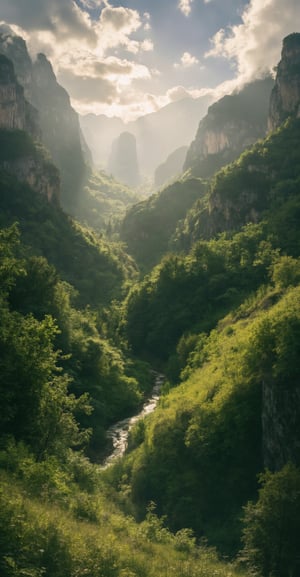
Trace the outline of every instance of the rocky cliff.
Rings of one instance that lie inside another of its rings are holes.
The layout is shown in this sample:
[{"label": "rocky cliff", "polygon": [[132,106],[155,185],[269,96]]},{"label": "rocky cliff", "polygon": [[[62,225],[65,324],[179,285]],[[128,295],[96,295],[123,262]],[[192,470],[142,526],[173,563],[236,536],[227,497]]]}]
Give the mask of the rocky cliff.
[{"label": "rocky cliff", "polygon": [[270,103],[269,126],[269,130],[273,130],[280,126],[288,117],[300,117],[300,33],[295,33],[286,37],[283,41],[281,60],[278,65],[275,85],[272,91]]},{"label": "rocky cliff", "polygon": [[0,52],[13,62],[18,83],[23,86],[25,96],[31,105],[38,109],[42,141],[50,152],[53,160],[61,172],[61,201],[64,208],[72,213],[79,197],[86,170],[84,154],[82,150],[80,130],[78,116],[71,106],[69,97],[66,91],[58,84],[54,73],[51,64],[43,54],[39,54],[33,63],[29,55],[26,44],[23,39],[17,36],[7,26],[1,26],[0,31]]},{"label": "rocky cliff", "polygon": [[113,141],[117,139],[123,131],[127,131],[135,136],[138,150],[139,163],[141,174],[152,177],[157,166],[162,162],[177,148],[189,145],[194,137],[196,128],[201,118],[206,114],[208,106],[212,100],[211,96],[206,95],[196,99],[185,97],[172,102],[156,111],[143,116],[126,124],[119,118],[109,118],[103,115],[90,114],[80,118],[80,123],[88,144],[91,148],[96,165],[107,168],[109,156]]},{"label": "rocky cliff", "polygon": [[138,186],[140,182],[140,176],[137,153],[136,140],[134,135],[128,132],[123,132],[113,144],[108,167],[109,172],[113,174],[116,179],[130,187],[134,188]]},{"label": "rocky cliff", "polygon": [[39,132],[38,123],[38,112],[27,101],[24,96],[24,89],[18,82],[14,70],[13,63],[5,56],[0,53],[0,127],[11,130],[23,130],[29,133],[33,136],[38,136]]},{"label": "rocky cliff", "polygon": [[184,165],[184,170],[190,170],[194,176],[209,177],[221,167],[227,164],[239,156],[241,152],[266,134],[270,94],[273,86],[273,80],[269,77],[247,85],[241,92],[226,96],[209,107],[207,114],[200,123],[196,136],[188,151]]},{"label": "rocky cliff", "polygon": [[12,175],[19,180],[28,184],[33,190],[47,197],[48,201],[57,202],[59,197],[60,181],[57,169],[47,159],[44,151],[32,141],[40,136],[37,110],[25,99],[23,87],[18,82],[14,70],[13,62],[1,53],[0,56],[0,170]]}]

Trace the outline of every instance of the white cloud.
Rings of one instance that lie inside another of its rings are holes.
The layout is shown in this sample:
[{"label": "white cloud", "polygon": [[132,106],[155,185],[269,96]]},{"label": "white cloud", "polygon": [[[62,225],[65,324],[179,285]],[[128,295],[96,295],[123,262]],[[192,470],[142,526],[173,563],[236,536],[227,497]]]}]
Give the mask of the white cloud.
[{"label": "white cloud", "polygon": [[178,8],[180,9],[183,14],[187,17],[191,12],[191,5],[193,1],[194,0],[179,0]]},{"label": "white cloud", "polygon": [[[1,0],[1,14],[17,33],[27,40],[29,49],[33,57],[38,52],[44,52],[50,60],[59,81],[69,92],[73,103],[79,109],[87,106],[91,101],[91,108],[99,106],[113,106],[113,99],[118,104],[122,99],[124,93],[130,93],[132,99],[134,90],[130,88],[137,82],[150,80],[157,73],[139,62],[139,54],[154,50],[153,42],[149,36],[149,30],[145,31],[145,26],[150,29],[150,14],[137,11],[123,6],[115,7],[111,5],[109,0],[32,0],[26,0],[26,6],[19,0]],[[95,10],[99,15],[95,19]],[[93,20],[90,13],[93,9]]]},{"label": "white cloud", "polygon": [[224,57],[235,62],[237,69],[237,75],[240,82],[249,80],[272,69],[279,62],[282,40],[285,36],[297,30],[300,19],[300,0],[285,0],[284,5],[281,0],[251,0],[242,15],[242,23],[227,29],[222,29],[218,31],[212,40],[212,49],[205,55]]},{"label": "white cloud", "polygon": [[196,57],[192,55],[188,52],[187,51],[182,54],[182,55],[179,63],[175,63],[174,66],[176,68],[180,68],[180,67],[184,68],[188,68],[193,66],[199,63],[199,61]]}]

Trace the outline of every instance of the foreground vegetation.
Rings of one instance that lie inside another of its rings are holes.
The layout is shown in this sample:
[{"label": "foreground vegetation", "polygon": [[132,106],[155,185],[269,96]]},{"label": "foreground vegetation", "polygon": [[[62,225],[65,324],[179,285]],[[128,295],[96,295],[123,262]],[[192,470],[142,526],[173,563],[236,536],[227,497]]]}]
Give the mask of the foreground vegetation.
[{"label": "foreground vegetation", "polygon": [[[111,243],[68,218],[60,209],[2,170],[0,176],[1,198],[0,267],[0,482],[0,564],[2,577],[151,577],[155,575],[182,577],[245,575],[295,577],[299,575],[298,536],[300,532],[299,389],[300,325],[299,176],[297,131],[299,122],[289,124],[215,177],[209,190],[201,180],[194,180],[185,199],[180,198],[185,181],[169,187],[161,197],[149,200],[142,218],[174,195],[179,208],[161,237],[153,239],[153,263],[164,253],[175,228],[179,247],[181,241],[179,220],[201,187],[201,201],[194,205],[194,224],[206,214],[208,235],[201,236],[185,222],[186,243],[181,244],[182,253],[167,254],[146,277],[138,281],[136,265],[119,244]],[[98,465],[107,450],[105,432],[109,424],[136,411],[152,386],[148,361],[165,371],[168,379],[157,411],[133,428],[126,457],[106,471]],[[230,211],[216,213],[214,201],[218,195],[235,210],[227,229],[214,237],[213,231]],[[247,205],[238,222],[236,206],[247,182]],[[293,142],[293,154],[280,165],[284,142]],[[152,264],[151,248],[143,263],[140,251],[140,264],[146,271]],[[23,138],[16,154],[23,155],[29,141]],[[248,222],[252,207],[255,211],[255,222]],[[132,214],[145,208],[137,205]]]}]

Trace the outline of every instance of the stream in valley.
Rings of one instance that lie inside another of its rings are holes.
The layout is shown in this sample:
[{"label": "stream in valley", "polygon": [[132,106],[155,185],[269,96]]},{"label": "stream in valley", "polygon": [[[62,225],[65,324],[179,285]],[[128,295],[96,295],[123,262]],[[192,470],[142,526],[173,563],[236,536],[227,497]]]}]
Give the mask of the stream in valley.
[{"label": "stream in valley", "polygon": [[144,404],[141,411],[136,415],[123,419],[110,427],[107,432],[107,437],[112,446],[112,451],[108,457],[103,461],[103,467],[105,468],[112,464],[116,459],[120,457],[125,453],[127,446],[129,433],[130,431],[137,421],[149,414],[154,410],[158,402],[162,385],[165,379],[164,375],[155,372],[155,380],[151,395]]}]

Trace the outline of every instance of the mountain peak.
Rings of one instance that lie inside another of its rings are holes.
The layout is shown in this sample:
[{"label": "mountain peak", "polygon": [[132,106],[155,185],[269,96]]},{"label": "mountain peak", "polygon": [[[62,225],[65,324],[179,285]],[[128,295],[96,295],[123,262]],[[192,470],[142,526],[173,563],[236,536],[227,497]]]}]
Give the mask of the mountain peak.
[{"label": "mountain peak", "polygon": [[300,113],[300,33],[293,33],[286,37],[283,41],[281,60],[278,65],[275,85],[271,95],[269,121],[269,127],[271,131],[277,128],[290,116],[297,117]]}]

